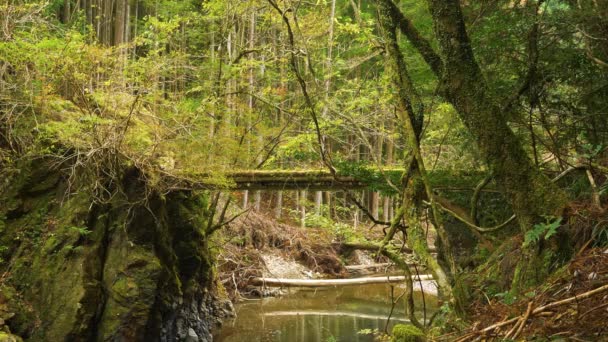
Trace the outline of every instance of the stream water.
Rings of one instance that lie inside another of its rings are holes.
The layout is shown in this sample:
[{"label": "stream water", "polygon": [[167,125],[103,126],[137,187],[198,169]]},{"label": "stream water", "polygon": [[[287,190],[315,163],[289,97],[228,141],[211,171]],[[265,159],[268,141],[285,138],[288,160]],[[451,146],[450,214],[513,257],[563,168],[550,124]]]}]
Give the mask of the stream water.
[{"label": "stream water", "polygon": [[[373,335],[364,333],[374,330],[384,331],[391,308],[391,284],[371,284],[367,285],[334,287],[330,288],[292,290],[285,296],[248,301],[235,305],[237,318],[225,322],[222,328],[214,338],[218,341],[233,342],[280,341],[300,342],[317,341],[373,341]],[[408,323],[404,318],[404,307],[403,300],[398,301],[388,325],[389,332],[395,323]],[[428,294],[425,297],[428,319],[437,307],[437,298]],[[416,307],[421,309],[417,314],[421,320],[424,315],[422,311],[422,297],[420,292],[415,292]],[[404,292],[400,285],[394,285],[393,297],[396,298]]]}]

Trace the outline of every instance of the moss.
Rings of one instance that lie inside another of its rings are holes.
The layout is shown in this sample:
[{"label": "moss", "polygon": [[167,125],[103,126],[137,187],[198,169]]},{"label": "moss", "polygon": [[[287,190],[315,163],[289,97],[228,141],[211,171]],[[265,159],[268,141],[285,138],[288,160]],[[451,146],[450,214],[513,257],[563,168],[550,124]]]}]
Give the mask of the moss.
[{"label": "moss", "polygon": [[[15,289],[5,283],[0,286],[0,319],[10,324],[14,334],[21,335],[25,335],[28,329],[32,326],[35,319],[32,314],[32,312],[28,305],[22,300]],[[5,326],[5,332],[10,333],[7,329],[9,328]]]},{"label": "moss", "polygon": [[13,335],[7,332],[1,331],[0,332],[0,342],[22,342],[23,340],[19,337],[15,335]]},{"label": "moss", "polygon": [[[191,310],[202,310],[201,305],[208,305],[208,295],[220,290],[214,286],[213,259],[205,233],[208,224],[207,197],[206,193],[178,192],[167,194],[166,198],[153,192],[149,194],[136,172],[125,172],[126,181],[122,192],[109,203],[91,205],[92,194],[86,186],[79,186],[78,194],[67,199],[62,198],[65,190],[58,175],[42,166],[33,170],[26,167],[18,176],[20,180],[1,190],[0,199],[13,204],[8,210],[6,206],[0,207],[0,216],[4,231],[0,238],[0,243],[9,246],[8,252],[3,254],[10,258],[11,271],[4,284],[14,286],[13,294],[17,293],[32,310],[29,314],[22,307],[11,320],[11,329],[30,340],[51,341],[137,340],[156,339],[163,334],[161,329],[173,329],[179,314]],[[140,203],[142,195],[148,196],[145,205],[130,203]],[[33,192],[29,190],[36,184],[40,185]]]},{"label": "moss", "polygon": [[424,332],[420,329],[412,325],[398,324],[393,327],[392,332],[393,336],[391,342],[421,342],[425,341],[425,336]]},{"label": "moss", "polygon": [[97,334],[103,340],[112,339],[113,336],[133,337],[143,335],[141,329],[145,326],[148,319],[148,315],[154,305],[162,270],[162,266],[152,250],[141,246],[133,246],[124,238],[114,237],[108,246],[108,253],[104,268],[103,280],[104,286],[107,290],[107,299],[105,303],[103,315],[101,316]]},{"label": "moss", "polygon": [[522,241],[521,237],[516,237],[507,240],[494,250],[492,254],[486,259],[484,263],[477,268],[476,272],[479,276],[472,282],[471,287],[482,290],[491,296],[491,295],[509,290],[513,280],[515,271],[518,261],[521,256],[521,251],[520,249]]}]

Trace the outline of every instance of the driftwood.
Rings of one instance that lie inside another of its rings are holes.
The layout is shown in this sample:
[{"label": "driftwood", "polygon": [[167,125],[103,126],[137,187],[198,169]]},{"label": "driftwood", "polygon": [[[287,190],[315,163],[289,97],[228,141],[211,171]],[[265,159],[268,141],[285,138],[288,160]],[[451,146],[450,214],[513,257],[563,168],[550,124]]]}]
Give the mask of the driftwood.
[{"label": "driftwood", "polygon": [[[395,264],[391,263],[374,263],[376,264],[362,265],[351,265],[345,266],[345,269],[350,272],[355,272],[363,270],[368,270],[379,269],[388,268],[396,266]],[[419,264],[413,263],[408,263],[408,266],[412,267],[416,266],[420,266]]]},{"label": "driftwood", "polygon": [[[352,243],[335,242],[331,245],[335,249],[348,249],[367,250],[376,252],[380,249],[380,245],[378,245],[371,243]],[[413,253],[412,249],[408,247],[404,247],[399,250],[404,253]],[[437,249],[433,247],[429,247],[428,249],[430,253],[436,253]],[[399,248],[402,246],[394,246]]]},{"label": "driftwood", "polygon": [[[302,311],[276,311],[264,312],[263,316],[269,317],[284,316],[335,316],[350,317],[367,319],[378,320],[385,320],[387,316],[381,315],[365,314],[357,312],[341,311],[326,311],[320,310],[316,311],[308,310],[304,310]],[[392,317],[390,321],[397,322],[408,322],[410,321],[404,318]]]},{"label": "driftwood", "polygon": [[[255,285],[274,287],[329,287],[351,285],[361,285],[387,283],[396,283],[403,282],[406,278],[403,276],[389,276],[385,277],[370,277],[346,279],[298,279],[276,278],[255,278],[250,282]],[[420,275],[420,279],[417,276],[411,277],[415,280],[432,280],[432,275]]]},{"label": "driftwood", "polygon": [[345,266],[346,271],[354,271],[372,269],[386,268],[389,267],[394,266],[393,264],[389,263],[375,263],[377,264],[361,265],[353,265]]}]

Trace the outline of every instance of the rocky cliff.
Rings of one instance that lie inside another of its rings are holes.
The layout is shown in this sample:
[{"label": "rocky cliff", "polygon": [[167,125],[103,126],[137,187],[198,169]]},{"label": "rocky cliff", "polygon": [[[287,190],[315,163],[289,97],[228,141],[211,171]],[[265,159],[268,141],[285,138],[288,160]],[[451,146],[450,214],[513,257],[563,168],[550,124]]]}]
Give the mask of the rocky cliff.
[{"label": "rocky cliff", "polygon": [[49,161],[39,160],[0,171],[0,257],[0,330],[9,338],[39,341],[210,341],[212,329],[218,325],[224,316],[231,314],[231,303],[223,298],[214,273],[214,259],[206,232],[211,223],[206,194],[187,190],[157,191],[148,186],[141,172],[133,167],[125,167],[108,179],[98,179],[70,177]]}]

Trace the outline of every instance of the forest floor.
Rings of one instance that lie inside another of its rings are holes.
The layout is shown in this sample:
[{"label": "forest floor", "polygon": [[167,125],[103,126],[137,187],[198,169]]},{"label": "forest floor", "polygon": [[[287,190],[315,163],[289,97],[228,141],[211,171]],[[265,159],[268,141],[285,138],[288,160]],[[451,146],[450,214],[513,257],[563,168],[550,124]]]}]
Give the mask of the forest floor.
[{"label": "forest floor", "polygon": [[516,298],[509,295],[489,297],[485,295],[476,295],[477,300],[468,307],[470,327],[459,333],[459,337],[447,335],[445,340],[452,341],[495,340],[500,341],[506,340],[513,341],[525,340],[544,341],[554,340],[585,341],[608,341],[608,248],[603,237],[597,234],[596,228],[608,221],[608,211],[588,205],[573,204],[571,211],[579,217],[568,225],[574,239],[570,243],[577,247],[575,256],[565,265],[555,270],[549,278],[540,285],[528,289],[523,296]]},{"label": "forest floor", "polygon": [[510,303],[495,298],[476,301],[469,306],[471,327],[458,338],[448,335],[444,336],[445,340],[453,341],[494,340],[539,340],[608,341],[608,286],[608,248],[593,248],[584,251],[567,265],[555,273],[553,277],[539,287],[530,290],[525,297]]}]

